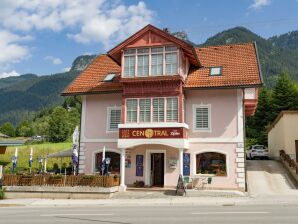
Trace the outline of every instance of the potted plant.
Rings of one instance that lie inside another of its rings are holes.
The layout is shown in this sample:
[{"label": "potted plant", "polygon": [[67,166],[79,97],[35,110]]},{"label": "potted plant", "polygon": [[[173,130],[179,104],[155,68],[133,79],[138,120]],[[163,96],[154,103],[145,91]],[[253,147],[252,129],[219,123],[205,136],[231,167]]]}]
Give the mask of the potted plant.
[{"label": "potted plant", "polygon": [[144,181],[135,181],[134,183],[134,187],[140,188],[144,187]]}]

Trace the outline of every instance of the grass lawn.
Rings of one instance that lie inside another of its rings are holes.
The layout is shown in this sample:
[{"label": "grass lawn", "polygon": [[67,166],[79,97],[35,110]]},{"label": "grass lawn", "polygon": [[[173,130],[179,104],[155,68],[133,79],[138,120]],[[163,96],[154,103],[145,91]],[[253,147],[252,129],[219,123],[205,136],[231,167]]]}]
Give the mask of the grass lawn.
[{"label": "grass lawn", "polygon": [[[47,143],[37,144],[18,146],[18,156],[17,171],[29,171],[29,163],[30,149],[33,148],[33,160],[32,167],[33,171],[37,171],[39,166],[38,161],[38,157],[40,156],[44,157],[49,154],[69,149],[73,146],[71,142],[64,142],[62,143]],[[11,171],[12,164],[11,159],[12,157],[15,153],[15,148],[17,147],[8,147],[6,150],[5,154],[1,155],[0,156],[0,164],[4,165],[8,163],[8,164],[3,172],[8,173]],[[48,169],[52,169],[55,162],[56,163],[60,166],[60,158],[51,158],[47,160],[47,167]],[[66,163],[67,165],[71,162],[71,158],[62,158],[62,163]]]}]

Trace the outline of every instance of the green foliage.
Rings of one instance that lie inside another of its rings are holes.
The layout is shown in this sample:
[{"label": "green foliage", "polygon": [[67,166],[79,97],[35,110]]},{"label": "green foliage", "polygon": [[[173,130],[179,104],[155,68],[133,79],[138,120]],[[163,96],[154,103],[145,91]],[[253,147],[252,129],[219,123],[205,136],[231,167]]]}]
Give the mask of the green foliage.
[{"label": "green foliage", "polygon": [[9,122],[4,123],[1,127],[0,130],[3,134],[9,135],[7,136],[14,137],[15,135],[15,131],[14,126]]},{"label": "green foliage", "polygon": [[69,116],[68,115],[67,110],[62,107],[57,107],[52,111],[54,112],[50,115],[49,124],[49,140],[52,142],[61,142],[65,141],[68,137],[70,133],[71,129],[70,124],[68,121]]},{"label": "green foliage", "polygon": [[28,122],[30,121],[25,120],[20,123],[19,124],[16,128],[16,136],[29,137],[33,135],[33,130],[32,125]]},{"label": "green foliage", "polygon": [[294,109],[298,109],[298,94],[297,89],[295,85],[290,79],[287,73],[283,72],[279,77],[276,84],[273,89],[272,97],[273,117],[276,117],[279,113],[280,111],[285,110]]},{"label": "green foliage", "polygon": [[5,189],[4,188],[0,188],[0,200],[3,200],[5,197]]}]

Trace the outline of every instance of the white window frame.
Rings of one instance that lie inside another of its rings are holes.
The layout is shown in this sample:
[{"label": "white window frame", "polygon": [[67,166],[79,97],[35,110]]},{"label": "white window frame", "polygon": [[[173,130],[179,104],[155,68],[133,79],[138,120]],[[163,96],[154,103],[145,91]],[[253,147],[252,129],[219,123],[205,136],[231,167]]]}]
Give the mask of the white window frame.
[{"label": "white window frame", "polygon": [[[180,57],[181,51],[178,46],[172,45],[166,45],[162,46],[157,46],[147,47],[137,48],[125,49],[128,50],[135,50],[135,52],[133,53],[126,53],[125,55],[125,50],[123,51],[122,56],[122,72],[121,77],[126,78],[144,77],[148,77],[169,76],[179,75],[180,73]],[[161,54],[163,55],[162,62],[163,60],[162,69],[162,74],[160,75],[152,75],[151,72],[152,63],[151,62],[151,58],[153,54]],[[166,74],[166,59],[165,61],[166,54],[170,54],[168,53],[176,53],[177,55],[177,64],[176,73],[170,74]],[[138,55],[148,55],[149,57],[149,74],[145,76],[142,75],[138,75]],[[125,57],[129,57],[132,56],[135,58],[135,64],[134,75],[125,76]],[[164,48],[162,52],[155,53],[157,52],[152,53],[151,50],[152,48],[156,48],[159,47]],[[138,49],[142,49],[143,48],[149,48],[149,52],[147,53],[138,53]],[[178,49],[174,50],[170,50],[166,51],[167,46],[168,47],[175,47]]]},{"label": "white window frame", "polygon": [[[212,132],[212,128],[211,128],[212,126],[211,119],[212,121],[211,117],[212,113],[211,112],[211,104],[194,104],[193,107],[193,132]],[[208,108],[208,121],[209,127],[207,128],[197,128],[196,125],[196,109],[198,108]]]},{"label": "white window frame", "polygon": [[[170,97],[156,97],[138,98],[126,98],[125,101],[125,123],[131,123],[129,124],[138,123],[144,124],[149,123],[179,123],[180,110],[179,109],[180,105],[179,98],[178,96],[172,96]],[[160,99],[163,98],[164,100],[164,121],[160,121],[160,122],[153,121],[153,99]],[[151,105],[150,118],[150,122],[140,122],[140,100],[143,99],[150,99]],[[177,98],[177,121],[167,121],[167,99],[170,98]],[[127,100],[137,100],[137,122],[128,122],[127,117]]]},{"label": "white window frame", "polygon": [[107,133],[112,132],[117,132],[119,131],[118,127],[117,129],[112,129],[110,128],[111,116],[111,111],[114,110],[120,110],[120,124],[121,122],[121,114],[122,116],[121,106],[114,106],[112,107],[107,107],[107,124],[106,131]]}]

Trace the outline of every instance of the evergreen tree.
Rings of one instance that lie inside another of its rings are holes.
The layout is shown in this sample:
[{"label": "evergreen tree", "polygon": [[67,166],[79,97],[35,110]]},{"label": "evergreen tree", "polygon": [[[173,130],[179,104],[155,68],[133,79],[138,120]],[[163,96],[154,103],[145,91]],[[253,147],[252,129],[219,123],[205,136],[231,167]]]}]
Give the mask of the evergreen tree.
[{"label": "evergreen tree", "polygon": [[298,92],[296,87],[295,86],[294,82],[292,82],[287,73],[283,72],[279,77],[277,80],[276,84],[273,89],[272,99],[273,115],[271,119],[271,122],[278,115],[280,111],[285,110],[298,109]]},{"label": "evergreen tree", "polygon": [[15,131],[14,126],[9,122],[7,122],[3,124],[0,129],[2,133],[11,137],[14,137],[15,135]]}]

